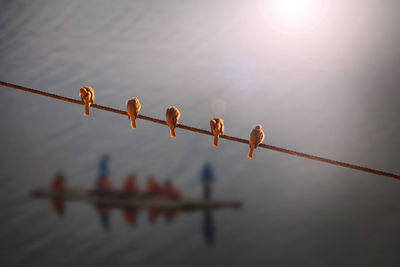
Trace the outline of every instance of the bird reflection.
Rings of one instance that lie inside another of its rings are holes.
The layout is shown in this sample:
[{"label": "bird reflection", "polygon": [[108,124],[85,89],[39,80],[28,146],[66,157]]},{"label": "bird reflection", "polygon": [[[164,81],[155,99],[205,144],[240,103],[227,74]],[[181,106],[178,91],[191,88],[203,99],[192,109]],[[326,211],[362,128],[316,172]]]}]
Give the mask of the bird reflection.
[{"label": "bird reflection", "polygon": [[131,226],[132,227],[136,226],[137,222],[138,211],[137,209],[125,208],[123,211],[123,217],[127,225]]},{"label": "bird reflection", "polygon": [[155,223],[155,222],[158,217],[160,212],[159,209],[158,209],[154,207],[149,207],[147,210],[147,214],[148,222],[152,224]]},{"label": "bird reflection", "polygon": [[206,209],[204,212],[203,217],[203,226],[202,231],[203,229],[203,234],[205,241],[207,245],[211,245],[214,243],[215,235],[215,226],[214,222],[213,215],[210,209]]},{"label": "bird reflection", "polygon": [[111,229],[110,216],[112,208],[108,205],[96,205],[97,212],[99,213],[100,217],[100,222],[102,226],[105,231],[110,231]]},{"label": "bird reflection", "polygon": [[51,201],[52,206],[55,212],[60,216],[62,216],[65,212],[65,204],[63,200],[59,199],[53,198]]},{"label": "bird reflection", "polygon": [[180,211],[176,209],[169,209],[165,211],[164,214],[165,221],[168,223],[170,223],[176,218],[180,215]]},{"label": "bird reflection", "polygon": [[[65,189],[65,178],[62,172],[58,172],[55,176],[52,183],[51,187],[53,192],[57,192],[61,194]],[[52,206],[55,212],[60,216],[64,214],[65,210],[65,204],[63,198],[53,197],[51,200]]]},{"label": "bird reflection", "polygon": [[[206,162],[203,167],[201,171],[201,181],[203,188],[203,199],[211,199],[212,195],[212,190],[216,179],[215,178],[213,168],[210,162]],[[215,226],[213,216],[211,209],[206,208],[203,213],[203,221],[202,230],[203,234],[206,244],[210,246],[214,243],[215,231]]]},{"label": "bird reflection", "polygon": [[127,175],[122,184],[121,189],[117,189],[111,185],[108,166],[109,158],[108,154],[101,157],[99,164],[99,174],[93,189],[71,188],[67,187],[65,181],[65,176],[60,172],[55,175],[50,187],[40,188],[33,191],[33,196],[39,198],[50,198],[53,208],[58,215],[65,214],[65,201],[76,201],[85,202],[94,205],[95,209],[99,216],[102,228],[107,232],[111,230],[111,213],[113,209],[120,209],[122,217],[126,224],[131,227],[136,227],[138,224],[138,218],[142,209],[147,217],[147,222],[153,224],[161,220],[168,224],[172,223],[179,218],[182,214],[198,211],[203,211],[202,234],[207,245],[213,245],[215,238],[215,222],[213,216],[213,210],[221,208],[236,208],[240,207],[241,203],[236,201],[221,201],[212,199],[212,187],[215,180],[213,169],[210,163],[205,163],[200,172],[201,180],[204,190],[203,198],[191,198],[183,195],[181,191],[171,180],[167,180],[162,184],[151,176],[147,179],[144,189],[141,191],[137,183],[137,178],[135,174],[131,173]]}]

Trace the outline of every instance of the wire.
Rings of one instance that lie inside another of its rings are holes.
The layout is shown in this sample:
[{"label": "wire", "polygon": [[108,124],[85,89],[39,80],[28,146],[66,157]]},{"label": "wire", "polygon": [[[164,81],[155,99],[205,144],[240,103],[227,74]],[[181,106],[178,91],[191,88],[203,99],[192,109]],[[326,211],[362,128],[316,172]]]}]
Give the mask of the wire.
[{"label": "wire", "polygon": [[[382,176],[391,177],[391,178],[400,179],[400,175],[392,173],[365,167],[321,157],[296,151],[265,144],[260,144],[259,147],[260,147],[288,154],[313,160],[327,163],[343,167],[354,169],[360,171],[371,173]],[[0,81],[0,85],[7,87],[45,96],[61,100],[67,102],[83,105],[85,104],[82,101],[50,93],[5,82]],[[127,112],[109,107],[96,104],[92,104],[90,107],[118,114],[128,116]],[[181,124],[178,124],[177,127],[186,130],[202,134],[213,136],[213,134],[209,131]],[[160,124],[166,125],[166,121],[139,114],[137,118],[144,120],[149,121]],[[246,144],[250,144],[248,140],[227,135],[221,135],[220,138],[226,139],[232,141]]]}]

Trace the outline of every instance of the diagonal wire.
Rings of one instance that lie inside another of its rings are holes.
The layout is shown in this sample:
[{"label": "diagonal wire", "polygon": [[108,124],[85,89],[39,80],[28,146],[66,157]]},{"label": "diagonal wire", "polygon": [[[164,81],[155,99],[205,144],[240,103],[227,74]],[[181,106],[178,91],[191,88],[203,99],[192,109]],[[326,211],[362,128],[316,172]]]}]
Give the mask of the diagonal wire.
[{"label": "diagonal wire", "polygon": [[[289,154],[300,157],[307,158],[313,160],[327,163],[343,167],[354,169],[360,171],[371,173],[382,176],[391,177],[391,178],[400,179],[400,175],[365,167],[321,157],[296,151],[265,144],[262,143],[258,146],[260,147],[280,152]],[[84,105],[82,101],[46,92],[9,83],[0,81],[0,85],[7,87],[45,96],[61,100],[67,102]],[[128,116],[127,112],[109,107],[96,104],[93,104],[89,107]],[[203,134],[213,136],[213,134],[209,131],[181,124],[177,124],[177,128],[185,129],[186,130]],[[220,138],[229,140],[240,143],[249,144],[248,140],[227,135],[221,135]],[[149,121],[160,124],[166,125],[166,121],[139,114],[138,117],[140,119]]]}]

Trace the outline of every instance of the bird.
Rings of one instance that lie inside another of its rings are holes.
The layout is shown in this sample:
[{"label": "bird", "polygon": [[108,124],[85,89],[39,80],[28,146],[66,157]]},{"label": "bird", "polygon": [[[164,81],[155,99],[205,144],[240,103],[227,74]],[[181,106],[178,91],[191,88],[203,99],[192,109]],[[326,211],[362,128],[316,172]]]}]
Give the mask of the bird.
[{"label": "bird", "polygon": [[138,116],[139,112],[141,108],[141,105],[138,99],[139,98],[134,97],[132,98],[127,100],[127,109],[128,117],[131,121],[131,127],[132,129],[136,129],[136,119]]},{"label": "bird", "polygon": [[178,120],[180,117],[180,113],[179,111],[176,107],[172,106],[171,106],[166,109],[166,122],[170,129],[170,136],[172,137],[176,137],[175,131],[176,125],[177,127]]},{"label": "bird", "polygon": [[224,124],[223,119],[219,118],[220,117],[216,117],[212,119],[211,118],[210,123],[211,131],[214,136],[213,141],[213,146],[218,147],[218,137],[224,133]]},{"label": "bird", "polygon": [[95,96],[94,91],[90,86],[84,86],[80,88],[80,96],[85,106],[84,114],[85,116],[89,116],[89,106],[94,103]]},{"label": "bird", "polygon": [[264,138],[264,133],[261,125],[257,125],[251,132],[249,141],[249,145],[250,147],[248,153],[248,158],[252,158],[253,152],[257,147],[259,145],[263,142]]}]

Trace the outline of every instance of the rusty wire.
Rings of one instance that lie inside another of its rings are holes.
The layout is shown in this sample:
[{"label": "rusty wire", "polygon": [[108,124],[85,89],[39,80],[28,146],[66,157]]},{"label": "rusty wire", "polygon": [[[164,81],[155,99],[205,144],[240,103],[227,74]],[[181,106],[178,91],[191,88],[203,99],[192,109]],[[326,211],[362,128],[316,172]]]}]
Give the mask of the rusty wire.
[{"label": "rusty wire", "polygon": [[[354,169],[360,171],[371,173],[382,176],[391,177],[391,178],[400,179],[400,175],[365,167],[321,157],[296,151],[269,145],[263,143],[258,146],[260,147],[296,156],[306,158],[313,160],[327,163],[343,167]],[[45,96],[57,99],[62,101],[83,105],[85,104],[82,101],[46,92],[9,83],[0,81],[0,85],[7,87]],[[94,108],[127,116],[127,112],[122,110],[96,104],[92,104],[90,108]],[[213,136],[212,132],[197,128],[181,124],[178,124],[177,127],[186,130],[207,135]],[[138,119],[149,121],[160,124],[166,125],[166,121],[162,120],[139,114]],[[246,144],[250,144],[248,140],[227,135],[221,135],[220,138],[226,139],[232,141]]]}]

